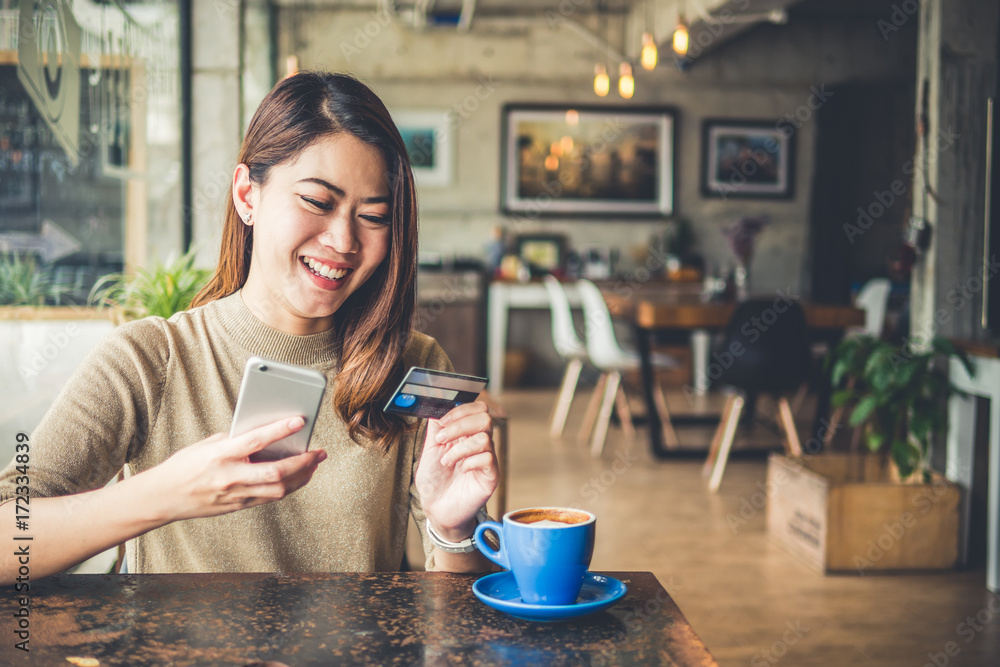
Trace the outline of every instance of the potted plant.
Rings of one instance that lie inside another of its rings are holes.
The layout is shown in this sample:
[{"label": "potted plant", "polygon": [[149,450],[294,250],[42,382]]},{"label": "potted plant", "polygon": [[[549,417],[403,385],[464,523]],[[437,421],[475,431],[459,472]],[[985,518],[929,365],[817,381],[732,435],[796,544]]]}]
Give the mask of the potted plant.
[{"label": "potted plant", "polygon": [[118,309],[120,320],[128,320],[151,316],[169,317],[176,313],[187,309],[196,295],[210,279],[212,270],[194,267],[195,249],[165,263],[158,263],[150,270],[140,269],[133,275],[122,273],[109,274],[99,279],[92,289],[88,301],[100,307],[114,307]]},{"label": "potted plant", "polygon": [[824,452],[795,458],[772,455],[768,466],[767,497],[767,523],[769,536],[822,572],[858,572],[949,569],[957,564],[958,552],[960,489],[927,465],[929,444],[945,430],[948,398],[956,391],[940,364],[941,357],[958,359],[972,373],[969,359],[945,340],[937,337],[919,350],[907,343],[897,345],[867,336],[846,338],[832,353],[828,363],[835,389],[834,404],[852,406],[848,424],[861,428],[869,454]]},{"label": "potted plant", "polygon": [[854,336],[843,340],[831,355],[828,364],[835,393],[832,400],[835,407],[853,405],[848,424],[854,427],[861,427],[868,450],[886,455],[896,468],[901,479],[913,482],[928,482],[932,474],[927,465],[927,456],[932,440],[946,429],[947,401],[958,390],[951,384],[945,365],[936,362],[941,358],[959,360],[971,376],[975,371],[967,355],[943,338],[935,336],[923,350],[917,350],[908,342],[897,345],[869,336]]},{"label": "potted plant", "polygon": [[62,296],[72,291],[72,287],[55,283],[50,269],[38,265],[32,256],[21,257],[18,253],[2,253],[0,257],[0,306],[42,306],[53,303],[58,304]]}]

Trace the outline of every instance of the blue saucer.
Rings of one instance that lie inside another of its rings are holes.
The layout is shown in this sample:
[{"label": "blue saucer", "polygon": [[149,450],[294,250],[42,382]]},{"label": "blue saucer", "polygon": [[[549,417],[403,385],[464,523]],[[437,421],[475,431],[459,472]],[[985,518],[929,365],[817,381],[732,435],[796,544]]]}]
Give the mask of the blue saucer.
[{"label": "blue saucer", "polygon": [[473,593],[486,605],[520,619],[534,621],[555,621],[566,620],[598,612],[608,608],[626,594],[627,588],[622,582],[614,578],[589,572],[584,575],[584,582],[576,603],[568,605],[550,605],[528,604],[523,602],[514,577],[508,570],[482,577],[473,584]]}]

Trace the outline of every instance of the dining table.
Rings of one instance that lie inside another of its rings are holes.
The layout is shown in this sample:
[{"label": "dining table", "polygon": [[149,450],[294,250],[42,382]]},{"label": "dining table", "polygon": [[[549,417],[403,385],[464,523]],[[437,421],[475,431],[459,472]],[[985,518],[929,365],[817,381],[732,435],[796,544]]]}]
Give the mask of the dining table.
[{"label": "dining table", "polygon": [[[598,574],[619,579],[628,590],[613,606],[596,613],[558,622],[520,620],[479,601],[471,589],[480,575],[433,572],[379,572],[375,573],[234,573],[95,575],[64,574],[30,582],[30,591],[15,596],[10,586],[0,605],[4,629],[0,660],[3,665],[180,666],[438,665],[665,665],[703,667],[717,664],[666,590],[651,572],[611,572]],[[16,615],[22,607],[28,609],[22,624]],[[14,646],[23,640],[28,652]]]},{"label": "dining table", "polygon": [[[612,316],[630,322],[634,332],[636,350],[639,356],[650,451],[655,458],[668,458],[675,453],[664,444],[663,426],[656,408],[654,390],[655,374],[651,361],[654,342],[657,336],[682,334],[691,337],[694,382],[689,391],[702,394],[707,388],[711,335],[726,328],[737,305],[735,301],[704,301],[700,294],[663,288],[653,284],[622,289],[606,289],[602,291]],[[753,298],[773,298],[777,301],[795,299],[802,307],[811,341],[821,341],[833,348],[849,327],[861,327],[865,322],[865,311],[852,305],[813,303],[781,290],[765,297],[757,295]],[[829,381],[820,381],[817,387],[817,405],[813,431],[817,433],[829,410],[831,387]]]}]

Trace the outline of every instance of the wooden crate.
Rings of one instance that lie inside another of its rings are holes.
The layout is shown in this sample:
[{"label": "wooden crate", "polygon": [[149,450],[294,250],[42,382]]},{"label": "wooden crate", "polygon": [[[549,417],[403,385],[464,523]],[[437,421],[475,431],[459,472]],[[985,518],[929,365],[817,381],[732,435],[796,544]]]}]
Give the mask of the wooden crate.
[{"label": "wooden crate", "polygon": [[877,456],[830,453],[795,460],[775,453],[770,456],[767,477],[767,528],[769,537],[822,573],[847,572],[862,574],[880,571],[937,570],[954,568],[958,558],[959,513],[962,492],[958,486],[936,474],[929,484],[901,484],[894,482],[888,465]]}]

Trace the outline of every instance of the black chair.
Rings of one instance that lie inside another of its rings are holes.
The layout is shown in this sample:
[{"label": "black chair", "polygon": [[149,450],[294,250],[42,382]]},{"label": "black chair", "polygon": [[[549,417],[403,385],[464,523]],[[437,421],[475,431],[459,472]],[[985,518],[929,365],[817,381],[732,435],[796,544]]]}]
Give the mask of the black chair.
[{"label": "black chair", "polygon": [[726,403],[719,426],[714,436],[703,471],[704,476],[710,476],[709,489],[716,493],[720,484],[745,401],[744,395],[771,395],[777,398],[779,423],[784,431],[786,452],[794,456],[801,456],[801,448],[789,403],[785,395],[794,392],[803,382],[809,373],[810,351],[804,312],[800,304],[782,297],[774,299],[752,299],[738,304],[728,324],[723,344],[716,349],[709,368],[709,375],[719,383],[734,387],[742,392],[731,395]]}]

